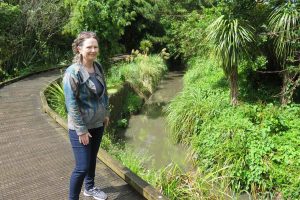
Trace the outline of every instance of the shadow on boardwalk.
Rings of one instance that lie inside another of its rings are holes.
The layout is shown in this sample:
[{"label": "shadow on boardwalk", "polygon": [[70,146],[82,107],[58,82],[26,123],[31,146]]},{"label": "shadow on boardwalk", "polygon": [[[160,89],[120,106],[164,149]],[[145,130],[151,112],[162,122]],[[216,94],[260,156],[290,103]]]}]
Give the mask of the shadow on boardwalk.
[{"label": "shadow on boardwalk", "polygon": [[[66,131],[52,120],[47,114],[41,112],[41,108],[39,92],[46,84],[55,79],[60,73],[58,70],[31,76],[25,79],[6,86],[0,89],[0,183],[0,199],[6,200],[19,199],[27,200],[40,199],[52,199],[59,200],[68,198],[69,177],[73,168],[74,162],[73,154],[68,139]],[[108,195],[110,199],[134,200],[143,198],[115,173],[100,161],[98,161],[96,175],[96,185],[101,187]],[[82,197],[80,199],[92,199]]]}]

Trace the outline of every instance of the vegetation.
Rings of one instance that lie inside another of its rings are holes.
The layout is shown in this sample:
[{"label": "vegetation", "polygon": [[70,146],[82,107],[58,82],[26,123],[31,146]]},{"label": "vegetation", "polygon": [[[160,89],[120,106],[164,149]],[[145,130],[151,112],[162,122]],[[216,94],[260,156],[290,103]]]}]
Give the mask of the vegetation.
[{"label": "vegetation", "polygon": [[109,76],[108,85],[118,85],[124,82],[124,81],[128,82],[131,86],[135,88],[138,93],[142,96],[153,93],[154,89],[167,69],[165,64],[161,56],[156,55],[152,55],[148,56],[144,54],[140,54],[138,50],[133,52],[129,59],[128,57],[128,62],[122,63],[113,67],[109,70]]},{"label": "vegetation", "polygon": [[101,147],[108,151],[110,154],[122,162],[126,166],[139,176],[158,189],[169,198],[172,199],[220,199],[230,198],[232,197],[225,192],[229,192],[229,180],[226,176],[215,178],[215,171],[204,175],[200,170],[189,172],[184,172],[174,163],[170,164],[164,168],[158,170],[156,169],[146,169],[143,164],[146,161],[144,156],[138,154],[132,149],[119,143],[113,143],[113,141],[107,133],[102,140]]},{"label": "vegetation", "polygon": [[44,1],[0,1],[0,11],[1,15],[0,30],[1,33],[0,38],[0,81],[15,77],[36,70],[35,68],[42,69],[41,65],[44,66],[50,66],[64,61],[70,55],[69,51],[70,43],[70,38],[61,34],[62,26],[66,22],[68,15],[67,9],[65,10],[61,1],[54,3],[49,0]]},{"label": "vegetation", "polygon": [[[298,192],[300,163],[297,158],[300,154],[299,148],[300,128],[299,118],[300,108],[296,103],[282,108],[279,104],[269,103],[258,103],[244,102],[237,107],[231,107],[227,102],[228,88],[223,86],[228,82],[222,77],[222,72],[214,61],[196,58],[189,62],[190,69],[185,76],[185,87],[181,94],[175,98],[168,108],[168,120],[173,130],[174,136],[176,140],[192,146],[193,152],[196,159],[197,165],[207,173],[221,169],[220,173],[213,174],[217,177],[220,176],[230,177],[230,188],[236,192],[247,191],[251,192],[253,197],[266,197],[271,198],[280,194],[287,198],[296,199],[300,197]],[[196,86],[201,84],[201,88]],[[261,96],[261,100],[265,97]]]},{"label": "vegetation", "polygon": [[49,86],[45,92],[45,95],[48,103],[51,108],[61,116],[66,119],[67,117],[67,115],[65,103],[65,98],[64,94],[63,87],[61,80],[57,81],[59,82],[54,82]]}]

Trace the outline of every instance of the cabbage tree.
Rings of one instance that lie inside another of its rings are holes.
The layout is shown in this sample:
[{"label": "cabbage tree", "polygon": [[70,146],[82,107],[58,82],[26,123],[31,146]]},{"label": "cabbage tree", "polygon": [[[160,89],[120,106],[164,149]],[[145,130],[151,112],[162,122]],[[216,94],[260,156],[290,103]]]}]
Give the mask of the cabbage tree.
[{"label": "cabbage tree", "polygon": [[239,61],[243,55],[247,52],[247,48],[250,43],[254,41],[253,36],[253,28],[241,20],[229,17],[223,15],[218,18],[207,28],[208,40],[212,42],[214,49],[219,60],[222,68],[226,76],[229,80],[230,84],[230,99],[232,105],[237,105],[238,101],[238,67]]},{"label": "cabbage tree", "polygon": [[269,26],[271,30],[271,34],[274,38],[275,53],[282,66],[283,70],[283,83],[281,93],[281,103],[286,104],[292,100],[293,93],[295,89],[299,86],[299,73],[300,69],[299,62],[296,57],[299,52],[300,44],[299,46],[300,36],[300,12],[299,3],[296,3],[296,1],[290,1],[274,9],[269,18]]}]

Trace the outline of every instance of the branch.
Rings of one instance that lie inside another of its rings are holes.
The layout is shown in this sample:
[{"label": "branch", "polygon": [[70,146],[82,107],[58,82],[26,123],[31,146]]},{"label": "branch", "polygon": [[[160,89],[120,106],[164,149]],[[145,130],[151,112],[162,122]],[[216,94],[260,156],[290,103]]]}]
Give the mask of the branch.
[{"label": "branch", "polygon": [[255,72],[266,74],[277,73],[281,73],[289,70],[287,69],[283,69],[285,70],[275,71],[262,71],[258,70]]}]

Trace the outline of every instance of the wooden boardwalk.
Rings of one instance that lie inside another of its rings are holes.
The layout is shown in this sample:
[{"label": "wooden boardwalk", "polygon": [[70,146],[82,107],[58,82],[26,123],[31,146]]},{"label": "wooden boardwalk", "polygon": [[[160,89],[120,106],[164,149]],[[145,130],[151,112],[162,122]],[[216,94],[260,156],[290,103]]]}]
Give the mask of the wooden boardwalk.
[{"label": "wooden boardwalk", "polygon": [[[39,92],[43,87],[59,75],[59,70],[34,75],[12,84],[0,88],[0,200],[23,199],[21,200],[50,199],[59,200],[68,198],[69,177],[74,166],[74,160],[73,155],[66,131],[56,123],[47,114],[42,113]],[[135,200],[144,199],[122,179],[100,161],[98,161],[96,172],[96,185],[101,187],[108,195],[110,199]],[[81,199],[92,199],[81,196]]]}]

